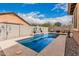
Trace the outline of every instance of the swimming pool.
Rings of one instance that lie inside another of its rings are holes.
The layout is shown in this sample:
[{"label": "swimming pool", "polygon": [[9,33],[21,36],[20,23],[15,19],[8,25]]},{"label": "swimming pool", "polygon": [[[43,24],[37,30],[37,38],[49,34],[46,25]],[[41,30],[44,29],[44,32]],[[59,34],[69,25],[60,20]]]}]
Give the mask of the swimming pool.
[{"label": "swimming pool", "polygon": [[57,34],[37,34],[32,37],[21,40],[17,41],[18,42],[26,47],[27,47],[33,50],[38,53],[43,49],[50,43],[53,41],[54,41],[54,39],[59,35]]}]

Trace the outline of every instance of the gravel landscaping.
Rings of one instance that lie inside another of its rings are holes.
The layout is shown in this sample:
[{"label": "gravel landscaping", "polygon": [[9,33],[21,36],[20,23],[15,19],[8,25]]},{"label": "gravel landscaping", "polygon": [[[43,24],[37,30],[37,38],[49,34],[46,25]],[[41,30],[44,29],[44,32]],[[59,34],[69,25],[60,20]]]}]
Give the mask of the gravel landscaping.
[{"label": "gravel landscaping", "polygon": [[79,56],[79,46],[73,38],[69,38],[67,37],[65,50],[65,56]]}]

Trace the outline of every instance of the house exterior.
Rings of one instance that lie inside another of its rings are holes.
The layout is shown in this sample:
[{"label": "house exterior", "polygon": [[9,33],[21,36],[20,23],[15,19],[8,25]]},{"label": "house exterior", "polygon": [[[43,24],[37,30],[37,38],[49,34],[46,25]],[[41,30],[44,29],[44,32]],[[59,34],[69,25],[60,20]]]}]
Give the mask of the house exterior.
[{"label": "house exterior", "polygon": [[0,24],[1,22],[10,23],[19,24],[28,26],[31,25],[19,16],[16,14],[12,12],[8,13],[0,13]]},{"label": "house exterior", "polygon": [[68,12],[70,15],[74,15],[73,16],[72,20],[73,19],[72,21],[73,25],[72,29],[73,33],[73,37],[78,44],[79,44],[79,3],[69,3],[68,6]]},{"label": "house exterior", "polygon": [[23,19],[14,13],[0,13],[0,40],[5,40],[9,39],[16,38],[28,35],[30,35],[31,31],[29,28],[31,28],[31,25]]},{"label": "house exterior", "polygon": [[[26,21],[16,14],[12,12],[10,13],[0,13],[0,40],[4,40],[17,38],[22,37],[31,36],[35,33],[33,32],[34,26],[31,25]],[[44,27],[40,27],[43,33],[47,33],[48,32],[48,28]],[[40,32],[39,30],[38,32]],[[39,28],[38,27],[38,29],[39,29]]]}]

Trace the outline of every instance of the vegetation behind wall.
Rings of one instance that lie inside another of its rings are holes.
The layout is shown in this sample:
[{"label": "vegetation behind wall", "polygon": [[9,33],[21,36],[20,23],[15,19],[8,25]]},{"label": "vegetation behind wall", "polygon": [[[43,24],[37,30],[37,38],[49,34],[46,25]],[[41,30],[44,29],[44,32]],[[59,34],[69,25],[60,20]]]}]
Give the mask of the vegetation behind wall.
[{"label": "vegetation behind wall", "polygon": [[41,26],[48,27],[61,27],[63,25],[59,22],[57,22],[53,24],[47,23],[42,24]]}]

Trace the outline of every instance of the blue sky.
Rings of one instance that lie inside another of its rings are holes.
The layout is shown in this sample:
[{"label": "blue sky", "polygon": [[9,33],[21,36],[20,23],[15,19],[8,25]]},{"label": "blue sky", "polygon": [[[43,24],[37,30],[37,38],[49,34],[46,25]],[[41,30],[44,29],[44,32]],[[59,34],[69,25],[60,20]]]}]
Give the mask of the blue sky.
[{"label": "blue sky", "polygon": [[[43,18],[44,17],[49,18],[53,18],[60,17],[68,15],[67,12],[67,4],[65,3],[59,4],[61,3],[27,3],[29,4],[25,3],[3,3],[1,4],[0,2],[0,12],[11,12],[20,13],[27,14],[33,12],[41,15],[43,16],[39,18]],[[37,13],[38,12],[40,13]]]}]

